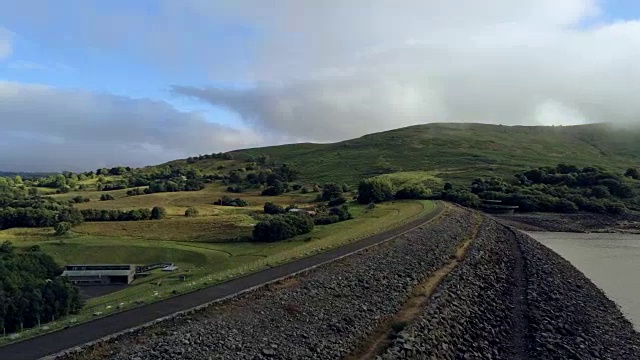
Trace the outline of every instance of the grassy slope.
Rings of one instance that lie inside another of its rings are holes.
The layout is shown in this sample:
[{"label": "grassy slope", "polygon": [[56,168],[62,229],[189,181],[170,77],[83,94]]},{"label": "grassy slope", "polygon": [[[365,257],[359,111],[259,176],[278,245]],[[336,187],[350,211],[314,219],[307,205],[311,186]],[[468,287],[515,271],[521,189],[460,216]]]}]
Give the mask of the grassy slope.
[{"label": "grassy slope", "polygon": [[[234,151],[237,158],[252,155],[266,154],[279,163],[288,162],[301,171],[305,180],[322,182],[331,181],[354,183],[362,178],[391,172],[424,170],[441,172],[439,177],[461,182],[480,176],[510,176],[516,171],[532,167],[554,165],[563,162],[573,163],[581,166],[598,165],[618,171],[640,164],[640,130],[618,129],[602,124],[560,127],[542,127],[506,126],[479,124],[427,124],[367,135],[356,139],[330,144],[295,144]],[[196,163],[198,167],[212,168],[207,160]]]}]

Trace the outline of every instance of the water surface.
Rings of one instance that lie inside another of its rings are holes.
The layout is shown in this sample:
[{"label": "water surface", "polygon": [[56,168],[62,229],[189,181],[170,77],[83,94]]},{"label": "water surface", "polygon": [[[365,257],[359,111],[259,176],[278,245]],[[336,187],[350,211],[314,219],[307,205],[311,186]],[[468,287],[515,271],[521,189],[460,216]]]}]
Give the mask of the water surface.
[{"label": "water surface", "polygon": [[570,262],[606,293],[608,297],[616,302],[620,307],[625,316],[633,322],[636,329],[640,331],[640,235],[632,234],[612,234],[608,233],[598,234],[569,233],[555,232],[526,232],[531,236],[563,257]]}]

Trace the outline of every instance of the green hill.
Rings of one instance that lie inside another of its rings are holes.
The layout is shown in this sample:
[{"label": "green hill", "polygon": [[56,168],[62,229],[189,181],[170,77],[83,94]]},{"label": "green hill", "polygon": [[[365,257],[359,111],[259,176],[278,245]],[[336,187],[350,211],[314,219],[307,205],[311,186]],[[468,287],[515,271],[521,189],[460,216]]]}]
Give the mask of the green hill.
[{"label": "green hill", "polygon": [[[541,166],[551,166],[560,163],[567,163],[583,166],[597,165],[618,172],[640,165],[640,128],[623,128],[605,124],[597,124],[574,126],[511,126],[476,124],[432,123],[371,134],[355,139],[329,144],[304,143],[239,150],[232,152],[234,158],[239,159],[265,154],[278,163],[289,163],[302,172],[303,179],[320,183],[330,181],[354,183],[363,178],[387,173],[413,171],[431,171],[439,177],[458,182],[467,182],[474,177],[509,176],[520,170]],[[220,165],[220,160],[208,159],[193,164],[209,172]],[[187,162],[183,160],[171,163]]]}]

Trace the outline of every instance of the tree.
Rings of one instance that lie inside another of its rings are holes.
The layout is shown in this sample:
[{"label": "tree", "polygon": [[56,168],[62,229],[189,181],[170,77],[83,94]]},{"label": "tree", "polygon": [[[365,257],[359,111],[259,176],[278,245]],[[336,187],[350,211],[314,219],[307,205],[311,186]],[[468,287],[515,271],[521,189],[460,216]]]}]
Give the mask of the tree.
[{"label": "tree", "polygon": [[186,209],[185,214],[186,217],[197,217],[199,214],[199,212],[197,208],[193,207],[190,207]]},{"label": "tree", "polygon": [[55,234],[58,236],[64,235],[68,233],[71,228],[71,224],[67,222],[59,222],[54,226]]},{"label": "tree", "polygon": [[157,220],[165,218],[166,214],[166,208],[156,206],[152,208],[151,213],[151,219],[153,220]]},{"label": "tree", "polygon": [[284,183],[278,180],[275,180],[274,185],[272,186],[267,187],[266,189],[262,191],[261,195],[266,196],[277,196],[282,194],[285,192],[285,188]]},{"label": "tree", "polygon": [[362,204],[377,203],[387,201],[393,199],[394,193],[394,187],[392,183],[389,179],[375,178],[368,178],[370,179],[365,179],[360,182],[358,188],[358,194],[357,201]]},{"label": "tree", "polygon": [[330,201],[337,198],[342,197],[342,195],[343,191],[341,186],[335,183],[328,183],[328,184],[323,185],[321,194],[318,197],[320,201]]},{"label": "tree", "polygon": [[447,182],[444,185],[444,191],[448,191],[453,189],[453,185],[451,183]]},{"label": "tree", "polygon": [[22,185],[23,183],[22,177],[18,175],[16,175],[14,179],[14,184],[17,185]]}]

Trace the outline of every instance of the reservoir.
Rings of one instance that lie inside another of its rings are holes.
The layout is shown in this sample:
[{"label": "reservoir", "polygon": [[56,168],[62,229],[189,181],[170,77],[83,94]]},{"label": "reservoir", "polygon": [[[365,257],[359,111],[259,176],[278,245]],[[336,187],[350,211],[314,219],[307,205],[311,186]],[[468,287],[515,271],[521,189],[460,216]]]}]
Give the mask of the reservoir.
[{"label": "reservoir", "polygon": [[640,235],[634,234],[602,233],[593,233],[527,232],[527,234],[551,249],[570,262],[620,306],[622,312],[634,325],[636,329],[640,331]]}]

